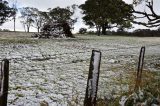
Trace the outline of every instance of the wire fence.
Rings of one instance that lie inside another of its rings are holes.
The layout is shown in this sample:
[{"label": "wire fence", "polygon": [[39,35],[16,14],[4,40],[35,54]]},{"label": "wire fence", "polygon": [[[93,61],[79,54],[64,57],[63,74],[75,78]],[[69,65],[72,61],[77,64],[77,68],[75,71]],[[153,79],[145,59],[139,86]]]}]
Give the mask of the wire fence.
[{"label": "wire fence", "polygon": [[[96,58],[94,58],[95,54],[96,51],[93,50],[90,63],[90,67],[89,71],[87,84],[86,93],[84,104],[86,104],[86,106],[89,104],[90,105],[95,106],[96,102],[97,95],[98,83],[99,75],[100,65],[100,61],[99,61],[98,62]],[[8,84],[9,68],[9,61],[7,60],[3,60],[1,66],[0,83],[1,93],[0,104],[5,104],[2,106],[6,106],[7,96],[6,97],[8,90]],[[137,78],[135,88],[137,91],[138,89],[141,85],[142,81],[142,72],[143,68],[144,60],[145,47],[142,47],[141,50],[139,57],[138,67],[137,72]],[[103,52],[108,51],[125,50],[134,48],[138,49],[140,47],[138,46],[136,47],[126,48],[112,49],[106,50],[102,50],[102,55],[103,53]],[[59,56],[70,54],[75,55],[73,54],[80,53],[87,53],[85,52],[76,52],[72,53],[68,53],[56,54]],[[31,64],[27,63],[22,64],[24,67],[24,65],[31,66]],[[96,72],[92,72],[96,70],[95,69],[96,65],[99,67]],[[158,45],[149,45],[151,46],[147,46],[147,47],[160,46]],[[51,58],[52,60],[52,56],[47,57],[47,58]],[[72,62],[68,62],[68,64],[74,63]],[[95,79],[92,77],[96,76],[96,78]],[[30,57],[27,57],[27,59],[30,59]],[[101,53],[99,57],[100,58],[101,58]],[[38,58],[40,57],[36,57],[34,58]],[[18,59],[17,63],[19,61]],[[7,73],[6,74],[6,75],[3,74]],[[2,96],[5,95],[5,97]],[[86,51],[89,52],[91,51]],[[53,56],[55,56],[54,54]],[[46,58],[46,56],[44,57]],[[102,59],[98,59],[100,60]],[[94,82],[95,80],[95,84]],[[4,83],[5,81],[5,85]]]}]

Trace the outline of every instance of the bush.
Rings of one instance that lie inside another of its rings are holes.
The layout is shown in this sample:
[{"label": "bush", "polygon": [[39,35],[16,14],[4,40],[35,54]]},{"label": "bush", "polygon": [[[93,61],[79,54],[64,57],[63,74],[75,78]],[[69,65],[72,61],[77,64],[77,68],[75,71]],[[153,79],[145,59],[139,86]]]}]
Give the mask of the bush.
[{"label": "bush", "polygon": [[3,29],[4,32],[10,32],[10,30],[8,29]]},{"label": "bush", "polygon": [[85,28],[80,28],[79,30],[79,34],[85,34],[87,31],[87,29]]},{"label": "bush", "polygon": [[87,31],[87,34],[91,35],[95,35],[98,34],[94,31]]},{"label": "bush", "polygon": [[10,30],[8,29],[0,29],[0,32],[10,32]]},{"label": "bush", "polygon": [[39,34],[39,38],[45,38],[56,37],[54,38],[60,37],[58,38],[65,37],[70,37],[74,38],[74,37],[71,31],[71,28],[67,22],[55,22],[53,23],[48,23],[44,24],[41,30],[41,33]]}]

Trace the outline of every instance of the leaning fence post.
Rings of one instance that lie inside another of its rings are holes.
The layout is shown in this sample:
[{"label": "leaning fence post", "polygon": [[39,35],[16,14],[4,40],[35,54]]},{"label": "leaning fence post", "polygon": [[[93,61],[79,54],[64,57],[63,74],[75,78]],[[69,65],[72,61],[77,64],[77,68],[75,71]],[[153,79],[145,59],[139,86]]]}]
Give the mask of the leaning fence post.
[{"label": "leaning fence post", "polygon": [[144,61],[145,49],[145,47],[142,47],[140,51],[139,59],[137,72],[137,76],[136,81],[135,90],[139,90],[138,89],[140,86],[142,78],[142,73]]},{"label": "leaning fence post", "polygon": [[0,106],[7,106],[7,100],[8,92],[9,78],[9,61],[7,59],[3,59],[5,60],[2,60],[1,64],[0,77]]},{"label": "leaning fence post", "polygon": [[101,56],[101,52],[96,50],[92,50],[92,53],[90,63],[88,78],[87,83],[85,98],[84,102],[84,106],[94,106],[96,105],[96,101],[98,86],[99,76],[100,68]]}]

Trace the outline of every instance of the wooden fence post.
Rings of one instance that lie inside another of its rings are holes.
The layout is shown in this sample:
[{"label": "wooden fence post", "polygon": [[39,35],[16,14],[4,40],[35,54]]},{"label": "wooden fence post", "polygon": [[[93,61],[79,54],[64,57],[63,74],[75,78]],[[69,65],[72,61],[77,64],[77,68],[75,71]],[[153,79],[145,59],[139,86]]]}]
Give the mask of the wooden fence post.
[{"label": "wooden fence post", "polygon": [[1,64],[0,77],[0,106],[7,106],[7,100],[8,92],[9,78],[9,61],[7,59],[3,59],[5,60],[2,60]]},{"label": "wooden fence post", "polygon": [[145,48],[146,47],[142,47],[140,51],[139,59],[137,72],[137,76],[136,81],[135,90],[138,90],[141,84],[142,76],[143,66],[144,62]]},{"label": "wooden fence post", "polygon": [[94,106],[96,105],[96,101],[98,86],[99,77],[100,67],[101,57],[101,53],[100,51],[92,50],[92,53],[90,63],[88,78],[87,83],[85,98],[84,102],[84,106]]}]

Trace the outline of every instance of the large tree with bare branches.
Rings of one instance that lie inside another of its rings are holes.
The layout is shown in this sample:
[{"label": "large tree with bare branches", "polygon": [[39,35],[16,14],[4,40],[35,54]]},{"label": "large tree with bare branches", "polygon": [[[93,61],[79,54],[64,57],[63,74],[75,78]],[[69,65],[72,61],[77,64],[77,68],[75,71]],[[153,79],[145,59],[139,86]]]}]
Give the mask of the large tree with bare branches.
[{"label": "large tree with bare branches", "polygon": [[[135,21],[132,22],[140,25],[143,25],[147,27],[159,27],[160,25],[160,12],[159,14],[155,12],[154,7],[154,1],[156,0],[133,0],[133,2],[135,5],[136,6],[143,3],[144,1],[145,7],[148,11],[143,10],[139,11],[138,11],[134,9],[133,8],[133,12],[134,14],[136,19],[141,18],[146,18],[149,20],[147,22]],[[141,16],[139,16],[135,15],[137,14]]]}]

